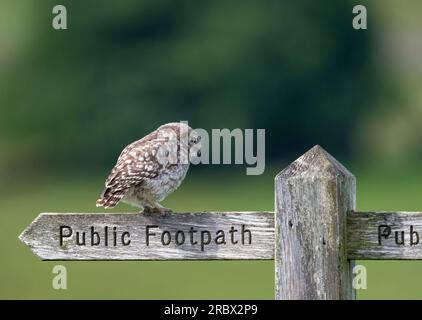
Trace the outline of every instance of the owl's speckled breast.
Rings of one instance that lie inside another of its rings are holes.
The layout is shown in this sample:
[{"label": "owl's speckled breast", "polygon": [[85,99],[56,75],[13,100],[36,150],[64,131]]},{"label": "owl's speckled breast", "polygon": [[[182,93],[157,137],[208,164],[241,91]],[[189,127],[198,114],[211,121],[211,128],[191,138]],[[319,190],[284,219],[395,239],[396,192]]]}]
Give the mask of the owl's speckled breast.
[{"label": "owl's speckled breast", "polygon": [[180,164],[178,165],[172,165],[162,170],[158,176],[153,179],[146,179],[140,184],[131,188],[126,194],[122,201],[133,206],[140,207],[151,205],[153,203],[161,201],[178,188],[185,178],[190,164]]}]

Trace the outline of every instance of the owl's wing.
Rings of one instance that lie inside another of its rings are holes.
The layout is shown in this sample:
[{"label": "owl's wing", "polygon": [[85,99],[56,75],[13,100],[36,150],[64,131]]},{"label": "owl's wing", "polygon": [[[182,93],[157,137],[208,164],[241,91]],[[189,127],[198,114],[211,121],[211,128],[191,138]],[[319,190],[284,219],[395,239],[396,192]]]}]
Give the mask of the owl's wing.
[{"label": "owl's wing", "polygon": [[104,190],[101,196],[97,201],[97,206],[102,206],[106,208],[114,207],[123,197],[129,188],[140,185],[147,179],[152,179],[157,177],[158,173],[162,166],[155,157],[158,149],[160,147],[161,141],[146,141],[142,139],[126,147],[122,152],[115,166],[106,181]]},{"label": "owl's wing", "polygon": [[129,164],[124,165],[122,169],[113,170],[106,182],[106,188],[110,188],[116,191],[128,189],[129,188],[140,184],[147,179],[155,178],[158,174],[158,170],[160,169],[160,164],[153,162],[148,162],[144,161],[143,165],[137,164],[133,165]]}]

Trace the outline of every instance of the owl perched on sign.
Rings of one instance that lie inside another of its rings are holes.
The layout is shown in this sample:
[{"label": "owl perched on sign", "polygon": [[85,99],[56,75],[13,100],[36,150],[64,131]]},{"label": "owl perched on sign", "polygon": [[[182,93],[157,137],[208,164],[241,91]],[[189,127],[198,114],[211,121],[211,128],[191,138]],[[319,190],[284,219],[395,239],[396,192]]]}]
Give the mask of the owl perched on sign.
[{"label": "owl perched on sign", "polygon": [[105,183],[105,189],[96,203],[97,207],[113,208],[121,201],[142,209],[144,213],[158,212],[163,214],[172,211],[160,205],[161,201],[180,186],[186,175],[189,168],[190,155],[199,151],[200,136],[185,123],[170,123],[163,125],[143,138],[130,144],[124,148]]}]

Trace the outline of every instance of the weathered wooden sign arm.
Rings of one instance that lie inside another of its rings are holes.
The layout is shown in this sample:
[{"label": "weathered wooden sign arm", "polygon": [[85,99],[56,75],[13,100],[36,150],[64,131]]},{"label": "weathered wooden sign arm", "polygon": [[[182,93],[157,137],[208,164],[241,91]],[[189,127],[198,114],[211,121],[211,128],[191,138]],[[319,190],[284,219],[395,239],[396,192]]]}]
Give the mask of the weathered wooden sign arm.
[{"label": "weathered wooden sign arm", "polygon": [[21,240],[29,246],[34,253],[44,260],[207,260],[272,259],[274,254],[274,220],[272,212],[199,212],[195,213],[176,213],[164,216],[153,214],[149,216],[131,213],[111,214],[99,214],[47,213],[41,214],[20,236]]},{"label": "weathered wooden sign arm", "polygon": [[165,216],[136,214],[54,213],[42,213],[19,237],[42,260],[234,260],[275,259],[276,299],[353,299],[355,295],[352,286],[352,273],[353,259],[422,259],[422,244],[419,238],[422,227],[422,213],[394,212],[355,212],[355,177],[343,166],[319,146],[315,146],[276,176],[275,181],[275,212],[210,212],[176,213]]},{"label": "weathered wooden sign arm", "polygon": [[347,240],[348,258],[356,260],[422,260],[422,242],[419,240],[422,235],[422,212],[350,212],[348,215],[347,230]]}]

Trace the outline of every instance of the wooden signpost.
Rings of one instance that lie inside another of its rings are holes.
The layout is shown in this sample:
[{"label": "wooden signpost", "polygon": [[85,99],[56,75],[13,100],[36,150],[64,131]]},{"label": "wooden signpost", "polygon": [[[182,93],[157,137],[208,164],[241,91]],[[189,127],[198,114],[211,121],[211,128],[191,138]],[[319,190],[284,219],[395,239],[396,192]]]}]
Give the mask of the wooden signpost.
[{"label": "wooden signpost", "polygon": [[21,239],[43,260],[200,260],[272,259],[274,255],[274,224],[273,213],[267,212],[238,212],[222,213],[205,212],[201,213],[176,213],[165,216],[157,215],[145,216],[141,214],[67,214],[45,213],[40,215],[21,235]]},{"label": "wooden signpost", "polygon": [[422,259],[422,213],[396,212],[355,212],[355,177],[335,159],[319,146],[315,146],[276,176],[275,181],[275,212],[212,212],[176,213],[165,216],[128,213],[124,214],[66,213],[41,213],[19,237],[42,260],[253,260],[258,259],[275,260],[275,277],[276,299],[354,299],[355,295],[352,285],[352,272],[353,260],[364,259]]}]

